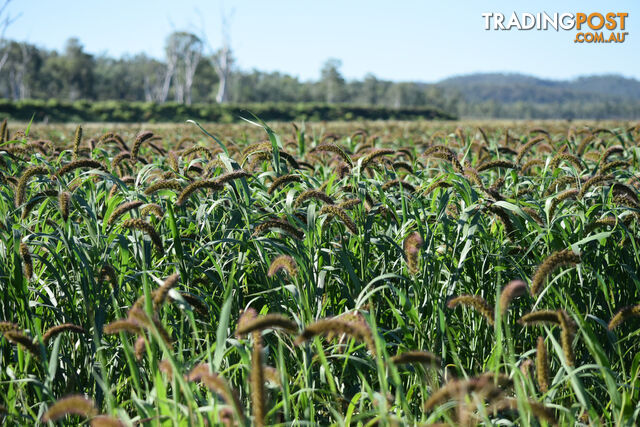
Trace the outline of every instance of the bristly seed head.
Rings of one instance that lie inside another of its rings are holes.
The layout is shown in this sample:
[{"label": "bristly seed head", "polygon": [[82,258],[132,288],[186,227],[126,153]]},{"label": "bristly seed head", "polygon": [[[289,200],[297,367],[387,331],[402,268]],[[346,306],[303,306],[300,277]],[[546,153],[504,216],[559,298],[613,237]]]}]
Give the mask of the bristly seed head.
[{"label": "bristly seed head", "polygon": [[485,317],[490,324],[494,324],[494,308],[487,303],[485,299],[478,295],[461,295],[448,301],[447,306],[448,308],[453,309],[458,305],[462,305],[472,307]]},{"label": "bristly seed head", "polygon": [[268,277],[272,277],[276,275],[279,271],[286,271],[291,278],[295,277],[298,273],[297,265],[295,261],[291,256],[285,255],[280,255],[273,260],[271,264],[267,273]]},{"label": "bristly seed head", "polygon": [[282,329],[288,332],[293,333],[297,332],[298,330],[296,323],[281,314],[269,314],[261,316],[256,316],[250,315],[239,320],[237,329],[236,330],[236,336],[240,338],[244,337],[247,334],[257,331],[261,331],[265,329]]},{"label": "bristly seed head", "polygon": [[411,232],[405,239],[403,243],[403,247],[409,270],[412,274],[416,274],[418,271],[419,256],[419,252],[423,245],[424,245],[424,241],[421,236],[418,232]]},{"label": "bristly seed head", "polygon": [[29,280],[32,278],[33,272],[33,263],[32,259],[31,254],[27,245],[25,242],[20,242],[20,254],[22,258],[25,277]]},{"label": "bristly seed head", "polygon": [[163,254],[164,250],[161,236],[157,232],[153,226],[149,223],[141,219],[135,218],[129,218],[122,223],[122,227],[126,229],[136,229],[145,233],[148,235],[158,251],[159,254]]},{"label": "bristly seed head", "polygon": [[628,306],[624,307],[618,311],[610,321],[608,325],[608,329],[612,330],[618,327],[622,323],[626,320],[630,319],[631,317],[640,316],[640,304],[633,306]]},{"label": "bristly seed head", "polygon": [[373,335],[371,330],[367,324],[363,322],[351,321],[343,320],[339,318],[329,318],[319,320],[312,324],[307,326],[296,339],[295,343],[299,345],[308,340],[318,335],[323,335],[344,334],[348,336],[364,342],[371,353],[375,355],[375,345]]},{"label": "bristly seed head", "polygon": [[536,365],[537,378],[539,387],[541,392],[546,393],[549,389],[549,367],[547,351],[545,343],[544,338],[540,336],[537,342]]},{"label": "bristly seed head", "polygon": [[59,400],[46,411],[41,420],[45,423],[58,420],[67,415],[78,415],[86,418],[90,418],[96,415],[98,411],[95,407],[94,402],[81,395],[72,395]]},{"label": "bristly seed head", "polygon": [[508,283],[503,289],[501,293],[500,300],[500,309],[503,314],[507,311],[510,304],[513,299],[517,297],[521,296],[527,293],[528,289],[527,285],[524,281],[520,280],[513,280]]},{"label": "bristly seed head", "polygon": [[538,295],[543,285],[545,280],[553,271],[562,266],[573,266],[581,262],[580,256],[571,250],[566,250],[555,252],[550,255],[539,265],[534,274],[531,281],[531,287],[530,289],[532,296]]}]

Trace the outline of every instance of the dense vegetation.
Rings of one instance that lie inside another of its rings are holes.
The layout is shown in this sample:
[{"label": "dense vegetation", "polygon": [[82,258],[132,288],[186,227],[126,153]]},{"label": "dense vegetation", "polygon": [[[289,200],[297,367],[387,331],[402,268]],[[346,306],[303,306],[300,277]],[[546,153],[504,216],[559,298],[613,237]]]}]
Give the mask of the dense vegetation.
[{"label": "dense vegetation", "polygon": [[172,425],[359,424],[580,424],[636,425],[640,416],[640,350],[639,346],[640,284],[638,146],[640,126],[619,122],[605,128],[588,125],[545,124],[545,128],[457,127],[444,123],[379,123],[359,130],[344,124],[325,127],[230,125],[214,135],[195,126],[157,126],[150,132],[131,127],[76,129],[54,126],[0,131],[0,332],[0,418],[8,426],[60,421],[68,425]]},{"label": "dense vegetation", "polygon": [[613,75],[584,77],[567,81],[555,81],[514,74],[475,74],[450,78],[434,83],[386,81],[370,74],[359,80],[346,80],[342,74],[340,61],[332,59],[326,61],[316,81],[303,81],[284,73],[237,69],[230,61],[225,75],[221,70],[219,54],[205,55],[202,41],[192,33],[176,32],[167,37],[165,58],[161,61],[142,54],[120,58],[92,55],[86,52],[78,39],[70,39],[63,52],[48,51],[23,42],[0,41],[0,57],[7,53],[7,61],[0,68],[0,95],[8,100],[40,99],[66,101],[115,101],[193,104],[216,103],[246,104],[251,103],[305,103],[344,104],[393,108],[426,107],[438,109],[459,117],[491,118],[636,119],[640,116],[640,81]]},{"label": "dense vegetation", "polygon": [[474,74],[446,79],[438,83],[437,87],[446,94],[458,93],[461,99],[457,104],[456,114],[465,117],[494,117],[524,119],[536,118],[541,119],[565,119],[588,118],[600,119],[611,118],[630,118],[637,119],[640,115],[640,84],[639,80],[613,75],[590,76],[562,81],[543,79],[525,75],[515,74],[489,73],[485,74]]},{"label": "dense vegetation", "polygon": [[142,54],[118,59],[102,56],[96,57],[86,52],[78,39],[70,39],[63,52],[48,51],[26,43],[12,42],[0,43],[0,55],[5,50],[9,55],[4,66],[0,67],[0,95],[9,100],[39,99],[67,101],[86,100],[90,101],[173,102],[186,104],[219,103],[245,104],[250,103],[302,103],[347,104],[396,108],[413,107],[433,107],[455,114],[455,98],[446,96],[434,86],[411,83],[395,83],[378,79],[371,75],[360,81],[347,82],[340,72],[341,62],[333,59],[327,60],[319,72],[320,80],[305,82],[283,73],[254,70],[245,71],[231,66],[225,85],[224,95],[220,93],[221,71],[218,63],[219,55],[205,55],[202,41],[192,34],[177,32],[168,36],[166,44],[166,57],[161,61]]},{"label": "dense vegetation", "polygon": [[449,114],[430,107],[416,107],[390,108],[379,106],[360,106],[344,104],[292,104],[270,103],[248,104],[198,104],[188,105],[172,102],[159,104],[155,103],[109,101],[95,102],[78,101],[74,102],[62,102],[55,100],[29,100],[14,102],[0,100],[0,119],[10,119],[28,122],[32,119],[37,122],[118,122],[129,123],[152,122],[183,122],[188,119],[193,119],[210,122],[227,123],[238,121],[252,113],[271,121],[308,121],[393,120],[429,120],[434,119],[447,120],[455,118]]}]

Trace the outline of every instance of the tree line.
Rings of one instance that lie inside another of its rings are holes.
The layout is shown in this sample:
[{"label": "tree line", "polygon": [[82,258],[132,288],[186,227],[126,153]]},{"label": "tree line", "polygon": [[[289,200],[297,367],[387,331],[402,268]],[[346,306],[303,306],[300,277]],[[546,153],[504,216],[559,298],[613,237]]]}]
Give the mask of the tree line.
[{"label": "tree line", "polygon": [[233,66],[232,52],[228,46],[224,46],[213,54],[206,55],[204,43],[197,35],[187,32],[174,32],[167,37],[162,61],[142,53],[118,58],[87,53],[77,38],[70,38],[61,52],[43,49],[27,42],[5,41],[2,49],[7,58],[0,72],[0,93],[4,98],[12,100],[36,99],[85,100],[97,101],[110,100],[138,101],[162,103],[171,101],[190,105],[194,103],[253,103],[268,102],[327,103],[331,104],[348,103],[373,106],[404,107],[433,106],[450,112],[456,109],[457,96],[446,96],[442,90],[434,86],[415,83],[396,83],[379,79],[371,74],[360,80],[348,81],[341,75],[339,59],[328,59],[322,68],[318,81],[302,81],[295,77],[278,72],[248,71],[238,69]]},{"label": "tree line", "polygon": [[6,100],[19,101],[32,99],[70,101],[111,101],[144,102],[156,104],[175,103],[187,106],[197,104],[267,104],[296,103],[368,106],[393,109],[429,107],[459,117],[496,118],[589,118],[602,119],[611,118],[636,119],[640,117],[640,97],[636,95],[640,82],[613,76],[603,76],[588,81],[552,82],[525,76],[485,75],[479,74],[448,79],[434,84],[386,81],[370,73],[361,79],[348,80],[341,74],[341,61],[329,58],[321,68],[319,80],[305,81],[284,73],[240,69],[234,65],[233,53],[227,41],[217,51],[209,53],[205,42],[195,34],[177,30],[166,38],[163,59],[157,59],[143,53],[119,58],[88,53],[77,38],[70,38],[61,51],[44,49],[29,43],[0,38],[0,96]]}]

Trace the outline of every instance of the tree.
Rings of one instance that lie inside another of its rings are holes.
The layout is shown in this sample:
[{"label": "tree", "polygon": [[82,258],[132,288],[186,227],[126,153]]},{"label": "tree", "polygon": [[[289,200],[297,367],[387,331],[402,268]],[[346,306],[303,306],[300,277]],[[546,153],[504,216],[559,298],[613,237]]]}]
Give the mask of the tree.
[{"label": "tree", "polygon": [[83,51],[83,46],[77,38],[71,38],[66,42],[63,66],[66,72],[65,78],[68,90],[68,96],[70,100],[85,99],[93,98],[94,70],[94,60],[93,56]]},{"label": "tree", "polygon": [[374,74],[367,74],[364,79],[358,91],[359,95],[355,101],[358,103],[366,105],[378,105],[383,103],[384,99],[389,83],[378,79]]},{"label": "tree", "polygon": [[135,57],[125,57],[117,59],[103,56],[97,58],[95,62],[95,67],[94,74],[95,78],[94,87],[94,95],[97,100],[109,100],[114,99],[132,101],[145,100],[145,77],[147,79],[145,63],[138,58],[145,55],[139,55]]},{"label": "tree", "polygon": [[209,57],[203,56],[203,58],[198,65],[194,77],[194,81],[192,89],[193,103],[200,102],[215,102],[215,93],[212,89],[218,86],[218,76],[213,63]]},{"label": "tree", "polygon": [[5,97],[15,100],[21,100],[29,97],[31,93],[30,89],[32,85],[37,78],[42,64],[42,59],[39,51],[35,46],[22,42],[10,41],[5,52],[5,58],[2,71]]},{"label": "tree", "polygon": [[0,71],[1,71],[9,57],[9,48],[8,43],[5,38],[6,31],[11,24],[19,17],[17,16],[13,17],[8,14],[7,8],[12,0],[5,0],[0,7]]},{"label": "tree", "polygon": [[168,70],[166,64],[155,59],[150,58],[144,54],[138,54],[130,59],[131,66],[136,73],[140,73],[142,82],[142,97],[138,100],[143,100],[147,102],[165,102],[168,94],[168,86],[165,91],[165,85]]},{"label": "tree", "polygon": [[166,69],[165,69],[162,87],[157,100],[157,101],[165,103],[168,97],[172,79],[173,79],[176,69],[179,57],[179,53],[178,48],[170,34],[167,40],[165,47]]},{"label": "tree", "polygon": [[222,46],[213,56],[213,62],[219,81],[216,98],[216,102],[221,103],[226,103],[229,99],[229,93],[228,89],[231,70],[234,62],[231,48],[229,22],[228,17],[222,14],[222,23],[221,27],[222,35]]},{"label": "tree", "polygon": [[344,101],[345,97],[344,88],[345,90],[345,81],[340,72],[340,67],[342,66],[342,62],[338,59],[330,58],[324,64],[321,71],[321,79],[319,83],[320,88],[324,96],[325,101],[328,103],[332,103]]},{"label": "tree", "polygon": [[189,105],[192,101],[192,96],[191,91],[193,84],[193,79],[199,63],[202,57],[203,43],[201,39],[192,33],[182,31],[178,31],[171,34],[167,39],[166,47],[168,71],[168,78],[165,82],[167,88],[165,93],[168,95],[168,87],[173,76],[174,78],[174,97],[177,102],[183,102]]},{"label": "tree", "polygon": [[425,105],[426,97],[424,92],[420,85],[414,83],[402,82],[393,84],[393,85],[388,92],[389,100],[388,105],[389,105],[395,108],[404,107],[410,107],[422,105]]}]

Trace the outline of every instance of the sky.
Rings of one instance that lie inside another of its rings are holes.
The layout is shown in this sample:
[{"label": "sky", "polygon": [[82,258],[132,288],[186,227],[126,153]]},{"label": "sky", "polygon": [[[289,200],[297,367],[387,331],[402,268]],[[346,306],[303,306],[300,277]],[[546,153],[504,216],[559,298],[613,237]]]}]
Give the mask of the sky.
[{"label": "sky", "polygon": [[[28,42],[50,49],[61,50],[69,37],[77,37],[89,53],[117,57],[144,52],[151,57],[162,58],[166,36],[176,30],[187,30],[206,37],[211,52],[222,44],[222,16],[227,16],[231,46],[238,67],[244,70],[279,71],[307,80],[317,80],[323,63],[330,57],[342,60],[341,72],[347,79],[361,79],[368,73],[385,80],[434,82],[447,77],[478,72],[519,72],[552,79],[568,79],[583,75],[613,73],[640,79],[640,0],[576,1],[459,0],[455,1],[301,0],[207,0],[12,0],[8,9],[9,14],[19,16],[5,33],[7,38]],[[627,12],[626,30],[629,34],[625,42],[618,44],[574,44],[576,31],[486,31],[482,12],[498,12],[510,16],[514,13]]]}]

